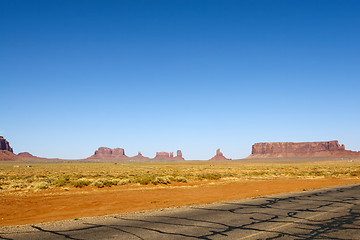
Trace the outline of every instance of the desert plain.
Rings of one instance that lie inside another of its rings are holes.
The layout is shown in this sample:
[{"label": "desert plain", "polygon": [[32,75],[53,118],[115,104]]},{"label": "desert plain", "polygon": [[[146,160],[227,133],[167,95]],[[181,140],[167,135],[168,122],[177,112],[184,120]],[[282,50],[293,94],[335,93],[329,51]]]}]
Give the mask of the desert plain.
[{"label": "desert plain", "polygon": [[97,216],[141,211],[233,200],[286,192],[301,191],[323,187],[356,183],[360,183],[360,158],[333,159],[329,158],[316,161],[310,159],[302,161],[287,160],[277,161],[252,160],[240,161],[223,161],[219,162],[205,161],[159,162],[127,163],[88,163],[82,162],[48,163],[0,162],[0,226],[21,225]]}]

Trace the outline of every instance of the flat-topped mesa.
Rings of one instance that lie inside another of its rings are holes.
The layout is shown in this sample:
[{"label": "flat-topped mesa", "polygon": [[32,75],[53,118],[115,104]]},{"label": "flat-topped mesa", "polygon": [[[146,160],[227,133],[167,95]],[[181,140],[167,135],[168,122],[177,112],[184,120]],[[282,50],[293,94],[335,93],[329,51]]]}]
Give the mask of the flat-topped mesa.
[{"label": "flat-topped mesa", "polygon": [[173,152],[156,152],[156,157],[155,155],[154,160],[175,160],[179,161],[178,160],[182,161],[185,160],[182,156],[182,154],[181,150],[177,150],[177,156],[174,157],[173,154]]},{"label": "flat-topped mesa", "polygon": [[341,145],[336,141],[312,142],[277,142],[257,143],[252,146],[252,153],[249,157],[269,158],[286,157],[314,157],[343,156],[360,156],[360,152],[345,150],[345,146],[343,144]]},{"label": "flat-topped mesa", "polygon": [[123,159],[128,157],[125,154],[125,153],[124,149],[120,148],[110,149],[112,148],[103,147],[99,147],[95,152],[90,158],[93,159]]},{"label": "flat-topped mesa", "polygon": [[94,159],[97,161],[108,161],[113,162],[118,160],[131,161],[129,162],[136,161],[171,161],[186,160],[182,157],[182,153],[180,149],[177,152],[177,156],[174,157],[174,156],[173,152],[156,152],[156,156],[153,158],[146,157],[141,154],[141,152],[137,152],[139,153],[135,156],[131,157],[126,156],[125,153],[124,149],[120,148],[115,148],[113,149],[105,147],[100,147],[96,150],[94,154],[88,158],[86,159]]},{"label": "flat-topped mesa", "polygon": [[8,151],[12,153],[13,153],[13,148],[11,148],[9,142],[2,136],[0,136],[0,150]]},{"label": "flat-topped mesa", "polygon": [[230,159],[226,158],[220,150],[221,149],[217,149],[216,151],[216,155],[212,158],[208,160],[211,161],[217,161],[232,160]]},{"label": "flat-topped mesa", "polygon": [[156,157],[155,155],[154,160],[168,160],[170,159],[170,155],[169,152],[156,152]]}]

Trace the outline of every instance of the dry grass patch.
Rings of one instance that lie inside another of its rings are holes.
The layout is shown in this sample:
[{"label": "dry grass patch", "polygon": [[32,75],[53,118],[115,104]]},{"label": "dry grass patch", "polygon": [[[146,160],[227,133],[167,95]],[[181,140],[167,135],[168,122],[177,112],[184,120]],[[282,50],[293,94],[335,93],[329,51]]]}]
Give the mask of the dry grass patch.
[{"label": "dry grass patch", "polygon": [[358,179],[360,176],[360,163],[340,161],[334,162],[309,162],[287,163],[256,163],[232,161],[226,162],[216,162],[188,161],[190,162],[173,163],[97,163],[61,163],[33,164],[31,168],[27,168],[26,164],[16,163],[16,168],[14,163],[0,163],[0,191],[44,190],[58,188],[81,188],[94,187],[99,188],[118,187],[126,185],[169,185],[175,182],[185,184],[201,181],[209,182],[234,181],[254,179],[261,180],[292,178],[303,178],[307,179],[328,178]]}]

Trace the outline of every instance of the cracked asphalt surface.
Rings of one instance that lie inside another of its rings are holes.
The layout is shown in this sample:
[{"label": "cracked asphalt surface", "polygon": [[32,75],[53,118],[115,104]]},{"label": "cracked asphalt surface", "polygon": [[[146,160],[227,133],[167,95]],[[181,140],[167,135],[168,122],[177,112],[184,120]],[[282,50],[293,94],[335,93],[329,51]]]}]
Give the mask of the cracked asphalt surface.
[{"label": "cracked asphalt surface", "polygon": [[211,204],[159,210],[123,215],[115,215],[32,225],[5,227],[0,228],[0,239],[28,240],[57,239],[151,239],[256,239],[360,239],[360,184],[350,185],[313,190],[294,193],[280,194],[249,199]]}]

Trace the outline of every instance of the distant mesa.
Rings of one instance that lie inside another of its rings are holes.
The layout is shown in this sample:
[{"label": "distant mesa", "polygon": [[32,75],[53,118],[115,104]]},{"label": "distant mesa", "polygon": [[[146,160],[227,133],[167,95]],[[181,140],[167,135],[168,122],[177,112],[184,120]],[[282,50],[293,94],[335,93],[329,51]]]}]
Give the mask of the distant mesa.
[{"label": "distant mesa", "polygon": [[177,160],[181,161],[186,160],[182,157],[182,153],[181,150],[177,150],[177,156],[174,157],[173,154],[173,152],[156,152],[156,157],[155,155],[154,160]]},{"label": "distant mesa", "polygon": [[105,147],[99,147],[91,157],[88,158],[91,159],[125,159],[129,158],[125,155],[125,153],[124,149],[120,148],[115,148],[113,149]]},{"label": "distant mesa", "polygon": [[360,156],[360,152],[345,150],[345,146],[343,144],[341,145],[336,141],[312,142],[277,142],[255,143],[252,147],[252,154],[248,157],[253,158],[265,158],[304,157],[339,157],[356,156]]},{"label": "distant mesa", "polygon": [[211,161],[221,161],[232,160],[230,159],[226,158],[220,150],[221,149],[217,149],[216,151],[216,155],[212,158],[208,160]]},{"label": "distant mesa", "polygon": [[144,156],[139,151],[138,155],[131,157],[126,156],[125,154],[125,150],[121,148],[117,148],[113,149],[105,147],[99,147],[92,156],[87,159],[91,159],[106,160],[112,161],[116,160],[137,161],[144,161],[148,160],[150,161],[181,160],[185,160],[183,159],[181,150],[177,150],[177,156],[174,157],[172,152],[157,152],[155,158],[152,159]]},{"label": "distant mesa", "polygon": [[161,160],[165,160],[170,159],[170,155],[169,152],[156,152],[156,157],[155,155],[154,159]]},{"label": "distant mesa", "polygon": [[[311,142],[273,142],[255,143],[252,147],[252,152],[248,159],[254,159],[258,158],[262,159],[291,158],[327,158],[360,157],[360,151],[354,151],[346,150],[344,144],[340,145],[338,141],[334,140],[335,141]],[[124,162],[171,161],[185,161],[181,150],[177,150],[176,157],[173,152],[156,152],[156,156],[154,158],[144,157],[140,151],[136,156],[130,157],[126,156],[124,148],[116,148],[112,149],[107,147],[99,147],[90,158],[79,160],[82,161],[113,162],[124,161]],[[13,153],[13,149],[7,140],[2,136],[0,136],[0,161],[35,161],[60,160],[58,159],[48,159],[35,156],[28,152],[22,152],[17,155]],[[225,157],[221,151],[217,148],[216,155],[208,161],[221,161],[232,160]]]}]

